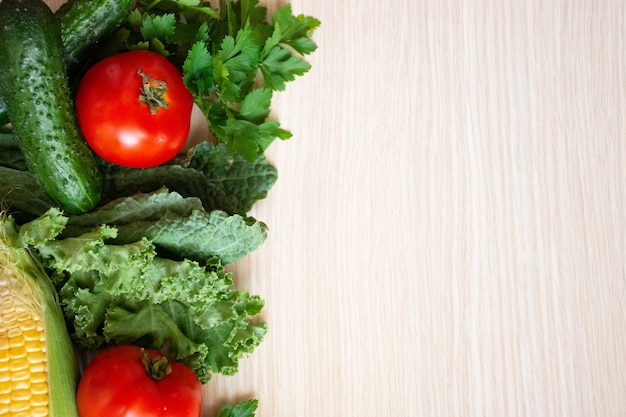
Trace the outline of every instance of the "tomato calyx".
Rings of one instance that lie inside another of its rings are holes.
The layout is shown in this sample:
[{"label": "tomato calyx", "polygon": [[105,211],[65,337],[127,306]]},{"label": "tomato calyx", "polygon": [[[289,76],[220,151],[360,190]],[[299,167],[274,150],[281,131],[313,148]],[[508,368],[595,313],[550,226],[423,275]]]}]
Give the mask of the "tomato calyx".
[{"label": "tomato calyx", "polygon": [[165,378],[172,372],[172,368],[165,356],[159,356],[152,358],[142,347],[141,351],[142,355],[142,363],[145,369],[148,376],[155,381],[159,381]]},{"label": "tomato calyx", "polygon": [[139,100],[147,104],[152,115],[155,115],[159,108],[168,108],[168,103],[164,96],[167,91],[167,83],[161,80],[156,79],[149,76],[138,68],[137,72],[142,78],[142,87],[140,91]]}]

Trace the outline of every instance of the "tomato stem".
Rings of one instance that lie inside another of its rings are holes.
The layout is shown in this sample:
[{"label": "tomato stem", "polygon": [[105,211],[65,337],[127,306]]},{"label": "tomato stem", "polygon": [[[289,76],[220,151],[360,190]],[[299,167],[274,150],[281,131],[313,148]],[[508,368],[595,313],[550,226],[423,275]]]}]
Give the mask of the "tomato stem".
[{"label": "tomato stem", "polygon": [[168,108],[168,104],[164,96],[167,90],[167,82],[150,77],[139,69],[136,72],[142,76],[142,87],[140,90],[139,100],[147,104],[152,115],[156,114],[157,110],[160,108]]},{"label": "tomato stem", "polygon": [[160,381],[169,375],[172,371],[171,366],[165,356],[159,356],[152,358],[142,347],[141,351],[142,355],[142,364],[144,365],[147,375],[152,379],[156,381]]}]

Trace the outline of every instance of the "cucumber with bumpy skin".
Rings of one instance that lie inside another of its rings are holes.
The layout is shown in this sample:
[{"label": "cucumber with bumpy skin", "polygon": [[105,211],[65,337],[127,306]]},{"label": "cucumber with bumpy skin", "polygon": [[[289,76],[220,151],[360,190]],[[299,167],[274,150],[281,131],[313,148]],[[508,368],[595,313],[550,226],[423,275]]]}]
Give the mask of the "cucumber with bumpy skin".
[{"label": "cucumber with bumpy skin", "polygon": [[[124,20],[132,8],[133,0],[70,0],[65,3],[54,13],[60,25],[65,59],[68,67],[75,65],[82,61],[97,44],[101,39],[111,34]],[[9,122],[6,105],[0,95],[0,126]]]},{"label": "cucumber with bumpy skin", "polygon": [[6,102],[9,116],[30,170],[34,173],[43,189],[64,211],[74,214],[88,211],[95,207],[100,200],[102,183],[95,159],[83,138],[76,119],[73,101],[70,94],[59,24],[49,7],[41,0],[3,0],[0,5],[0,93]]},{"label": "cucumber with bumpy skin", "polygon": [[124,20],[130,11],[134,0],[70,0],[60,6],[55,15],[61,26],[61,36],[63,41],[65,57],[68,66],[71,66],[85,59],[87,55],[100,40],[113,32]]}]

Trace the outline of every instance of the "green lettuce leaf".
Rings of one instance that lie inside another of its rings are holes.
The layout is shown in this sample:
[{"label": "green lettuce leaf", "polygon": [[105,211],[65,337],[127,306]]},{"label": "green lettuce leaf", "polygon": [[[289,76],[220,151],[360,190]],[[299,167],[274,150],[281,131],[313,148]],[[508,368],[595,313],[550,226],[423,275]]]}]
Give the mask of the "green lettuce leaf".
[{"label": "green lettuce leaf", "polygon": [[188,259],[179,261],[158,256],[155,245],[147,238],[128,244],[109,244],[109,240],[117,236],[117,229],[110,226],[102,226],[76,237],[60,238],[66,219],[58,210],[52,210],[40,218],[22,226],[22,243],[34,249],[56,285],[73,340],[80,349],[94,350],[117,344],[130,343],[165,351],[175,359],[191,367],[204,384],[216,373],[231,375],[237,372],[239,361],[257,347],[267,333],[267,324],[257,320],[265,302],[258,296],[234,289],[232,276],[216,256],[203,265]]}]

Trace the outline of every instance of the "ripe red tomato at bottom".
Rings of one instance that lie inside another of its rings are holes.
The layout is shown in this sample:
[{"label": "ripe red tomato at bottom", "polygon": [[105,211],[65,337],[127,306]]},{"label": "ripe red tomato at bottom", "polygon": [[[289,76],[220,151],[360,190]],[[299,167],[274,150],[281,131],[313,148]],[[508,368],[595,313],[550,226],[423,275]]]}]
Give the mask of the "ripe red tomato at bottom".
[{"label": "ripe red tomato at bottom", "polygon": [[104,159],[115,164],[135,168],[144,168],[160,165],[170,160],[180,151],[189,135],[193,102],[193,97],[184,84],[182,74],[174,64],[158,53],[144,50],[138,50],[122,53],[105,58],[93,65],[81,79],[76,96],[76,111],[78,122],[85,139],[94,152]]},{"label": "ripe red tomato at bottom", "polygon": [[183,363],[169,362],[172,371],[161,380],[153,380],[147,372],[144,363],[144,351],[152,360],[163,356],[159,352],[130,345],[123,345],[110,348],[97,355],[86,368],[79,382],[77,393],[77,404],[80,417],[197,417],[201,415],[203,395],[202,385],[193,371]]}]

